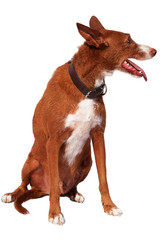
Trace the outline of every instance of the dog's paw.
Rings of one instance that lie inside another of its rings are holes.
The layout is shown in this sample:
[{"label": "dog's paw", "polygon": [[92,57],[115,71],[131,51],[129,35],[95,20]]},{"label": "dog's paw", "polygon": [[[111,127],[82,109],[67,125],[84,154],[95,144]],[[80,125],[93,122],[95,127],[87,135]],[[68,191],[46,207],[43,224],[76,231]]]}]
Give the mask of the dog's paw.
[{"label": "dog's paw", "polygon": [[109,215],[116,216],[121,216],[123,214],[122,210],[116,207],[114,207],[110,210]]},{"label": "dog's paw", "polygon": [[75,198],[74,200],[79,203],[83,203],[85,199],[86,198],[82,197],[84,196],[78,193],[76,193]]},{"label": "dog's paw", "polygon": [[108,215],[115,216],[120,216],[124,213],[120,210],[122,209],[120,209],[115,206],[114,207],[109,205],[104,205],[103,208],[104,206],[104,210]]},{"label": "dog's paw", "polygon": [[2,196],[1,201],[4,203],[9,203],[13,202],[13,198],[11,194],[6,194]]},{"label": "dog's paw", "polygon": [[53,218],[51,217],[49,218],[49,222],[53,223],[51,224],[63,225],[65,222],[65,220],[62,214],[61,213],[59,214]]},{"label": "dog's paw", "polygon": [[82,194],[81,194],[77,192],[75,195],[70,196],[70,200],[80,203],[83,203],[85,199]]}]

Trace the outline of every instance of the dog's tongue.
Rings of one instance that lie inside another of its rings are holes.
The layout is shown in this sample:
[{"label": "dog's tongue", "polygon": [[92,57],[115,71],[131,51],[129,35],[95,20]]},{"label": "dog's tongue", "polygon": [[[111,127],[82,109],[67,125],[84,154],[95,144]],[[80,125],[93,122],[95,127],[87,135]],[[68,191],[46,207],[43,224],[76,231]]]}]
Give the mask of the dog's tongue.
[{"label": "dog's tongue", "polygon": [[145,81],[147,81],[147,77],[143,69],[142,69],[137,65],[131,61],[127,59],[127,60],[131,66],[132,66],[144,77]]}]

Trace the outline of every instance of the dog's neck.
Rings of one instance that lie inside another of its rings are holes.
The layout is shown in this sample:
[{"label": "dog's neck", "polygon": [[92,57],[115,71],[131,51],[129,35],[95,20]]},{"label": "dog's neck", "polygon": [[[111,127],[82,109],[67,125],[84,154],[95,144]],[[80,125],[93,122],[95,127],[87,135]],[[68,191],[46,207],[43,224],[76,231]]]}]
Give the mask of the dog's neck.
[{"label": "dog's neck", "polygon": [[85,44],[81,46],[78,51],[73,57],[73,64],[78,75],[81,80],[89,89],[92,89],[100,84],[104,77],[104,72],[101,68],[100,65],[97,60],[96,55],[96,49],[92,49],[86,45]]}]

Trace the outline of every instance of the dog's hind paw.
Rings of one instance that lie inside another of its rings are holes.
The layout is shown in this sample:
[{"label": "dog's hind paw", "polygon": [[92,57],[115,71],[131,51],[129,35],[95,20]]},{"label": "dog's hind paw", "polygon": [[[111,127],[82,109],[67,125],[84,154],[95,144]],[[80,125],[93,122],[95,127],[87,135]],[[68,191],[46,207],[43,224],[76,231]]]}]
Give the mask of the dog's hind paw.
[{"label": "dog's hind paw", "polygon": [[53,218],[51,217],[49,218],[49,222],[53,223],[51,224],[63,225],[65,222],[65,220],[62,214],[61,213],[59,214]]},{"label": "dog's hind paw", "polygon": [[85,199],[82,194],[81,194],[77,192],[75,195],[71,195],[70,198],[71,201],[74,201],[79,203],[83,203]]},{"label": "dog's hind paw", "polygon": [[83,203],[85,199],[86,198],[82,197],[84,196],[78,193],[76,193],[74,201],[78,202],[79,203]]},{"label": "dog's hind paw", "polygon": [[6,194],[2,196],[1,201],[4,203],[10,203],[14,201],[11,194]]}]

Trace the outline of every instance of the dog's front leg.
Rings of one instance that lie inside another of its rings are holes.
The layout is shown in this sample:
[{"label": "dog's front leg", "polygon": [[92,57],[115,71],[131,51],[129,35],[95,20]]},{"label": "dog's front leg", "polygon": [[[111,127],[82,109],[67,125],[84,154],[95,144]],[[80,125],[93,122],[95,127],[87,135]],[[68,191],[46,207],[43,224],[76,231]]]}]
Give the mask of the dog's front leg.
[{"label": "dog's front leg", "polygon": [[65,222],[64,219],[63,215],[61,212],[59,200],[60,200],[59,178],[59,170],[58,166],[59,150],[61,145],[60,144],[55,138],[50,138],[47,143],[47,158],[49,170],[49,175],[50,189],[50,193],[49,197],[50,201],[49,218],[49,222],[56,224],[61,225]]},{"label": "dog's front leg", "polygon": [[120,216],[122,213],[122,211],[116,207],[116,206],[112,201],[110,196],[109,191],[107,180],[106,171],[106,158],[105,149],[104,134],[102,130],[100,129],[94,129],[96,130],[92,131],[92,138],[93,146],[95,157],[98,175],[99,181],[99,188],[101,195],[102,204],[105,212],[109,214],[109,215]]}]

